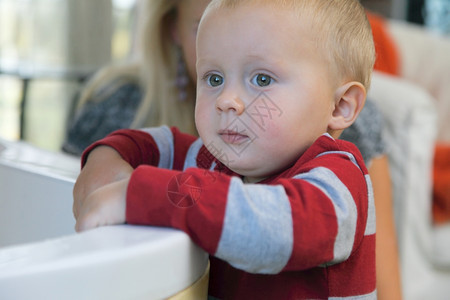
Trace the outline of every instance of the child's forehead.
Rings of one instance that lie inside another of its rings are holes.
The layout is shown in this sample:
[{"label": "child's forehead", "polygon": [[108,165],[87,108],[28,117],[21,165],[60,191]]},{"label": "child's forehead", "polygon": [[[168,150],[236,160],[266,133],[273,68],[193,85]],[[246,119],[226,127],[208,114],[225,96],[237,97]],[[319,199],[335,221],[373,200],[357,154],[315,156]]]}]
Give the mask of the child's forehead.
[{"label": "child's forehead", "polygon": [[249,9],[249,10],[261,8],[265,10],[273,13],[282,11],[294,13],[301,15],[308,12],[319,12],[321,5],[312,4],[316,1],[332,1],[330,0],[212,0],[205,10],[205,14],[215,10],[230,10]]},{"label": "child's forehead", "polygon": [[259,6],[246,5],[242,4],[231,7],[219,7],[211,9],[204,17],[201,22],[198,33],[198,39],[204,40],[205,39],[217,41],[226,35],[231,40],[230,35],[235,39],[240,37],[242,42],[254,42],[263,44],[272,43],[282,39],[296,41],[298,40],[311,42],[314,38],[313,30],[309,21],[304,18],[299,18],[297,13],[284,7],[274,8],[271,4]]},{"label": "child's forehead", "polygon": [[288,4],[296,1],[281,1],[277,0],[273,1],[255,0],[242,0],[238,1],[230,1],[236,3],[233,5],[212,5],[207,8],[200,23],[207,19],[210,26],[216,26],[221,22],[220,26],[229,27],[233,21],[229,21],[217,17],[226,16],[242,24],[248,19],[252,20],[252,24],[247,24],[247,26],[262,26],[264,23],[274,27],[281,31],[292,31],[296,34],[300,35],[305,33],[305,31],[319,35],[328,25],[323,26],[320,21],[322,18],[316,18],[317,7],[309,4],[299,4],[305,2],[301,0],[296,4]]},{"label": "child's forehead", "polygon": [[[252,20],[254,26],[260,26],[265,23],[269,22],[272,26],[276,25],[285,29],[286,30],[295,30],[294,26],[299,28],[306,25],[306,18],[288,5],[277,6],[270,2],[259,5],[253,2],[246,1],[245,3],[231,6],[212,6],[208,8],[202,18],[201,23],[207,20],[209,24],[213,24],[224,21],[223,17],[232,18],[242,23],[248,19]],[[295,20],[295,22],[288,23],[287,20]]]},{"label": "child's forehead", "polygon": [[201,25],[198,33],[197,52],[198,65],[216,64],[220,61],[238,61],[243,64],[260,63],[265,62],[269,65],[280,65],[274,61],[284,61],[288,59],[293,64],[307,59],[311,61],[323,61],[322,52],[317,50],[314,37],[308,29],[304,22],[299,22],[290,11],[279,10],[277,14],[263,6],[253,10],[248,7],[241,7],[221,8],[211,12]]}]

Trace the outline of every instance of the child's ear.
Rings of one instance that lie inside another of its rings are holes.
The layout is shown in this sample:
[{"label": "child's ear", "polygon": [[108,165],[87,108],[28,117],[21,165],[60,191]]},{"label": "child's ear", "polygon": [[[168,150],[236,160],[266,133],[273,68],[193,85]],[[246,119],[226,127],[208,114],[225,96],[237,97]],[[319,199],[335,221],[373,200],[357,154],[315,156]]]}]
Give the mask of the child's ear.
[{"label": "child's ear", "polygon": [[336,90],[335,95],[335,104],[332,116],[328,125],[329,130],[333,131],[342,130],[350,126],[356,119],[363,107],[365,103],[366,95],[366,91],[364,87],[361,83],[357,82],[350,82],[341,86]]}]

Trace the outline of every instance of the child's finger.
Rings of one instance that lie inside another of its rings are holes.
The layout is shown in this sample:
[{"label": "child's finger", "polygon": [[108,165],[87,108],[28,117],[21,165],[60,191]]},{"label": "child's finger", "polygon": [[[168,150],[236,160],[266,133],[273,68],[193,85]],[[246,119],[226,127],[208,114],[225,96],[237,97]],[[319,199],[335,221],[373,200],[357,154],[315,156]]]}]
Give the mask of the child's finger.
[{"label": "child's finger", "polygon": [[76,223],[75,228],[76,232],[80,232],[85,231],[89,229],[91,229],[97,227],[93,225],[94,223],[88,220],[82,220],[78,219]]}]

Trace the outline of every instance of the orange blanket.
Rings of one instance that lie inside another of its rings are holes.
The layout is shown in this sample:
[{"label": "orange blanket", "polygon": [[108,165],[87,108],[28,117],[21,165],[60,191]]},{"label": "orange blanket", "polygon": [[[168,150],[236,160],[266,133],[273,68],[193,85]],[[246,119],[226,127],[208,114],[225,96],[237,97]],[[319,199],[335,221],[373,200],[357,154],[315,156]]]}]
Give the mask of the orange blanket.
[{"label": "orange blanket", "polygon": [[450,144],[438,144],[436,147],[434,162],[433,175],[433,218],[435,224],[441,224],[450,221]]},{"label": "orange blanket", "polygon": [[396,76],[400,75],[400,63],[398,50],[394,41],[392,37],[388,31],[386,24],[386,20],[382,17],[367,11],[367,15],[372,28],[372,31],[374,39],[376,54],[377,55],[375,64],[374,68],[375,70],[383,72]]}]

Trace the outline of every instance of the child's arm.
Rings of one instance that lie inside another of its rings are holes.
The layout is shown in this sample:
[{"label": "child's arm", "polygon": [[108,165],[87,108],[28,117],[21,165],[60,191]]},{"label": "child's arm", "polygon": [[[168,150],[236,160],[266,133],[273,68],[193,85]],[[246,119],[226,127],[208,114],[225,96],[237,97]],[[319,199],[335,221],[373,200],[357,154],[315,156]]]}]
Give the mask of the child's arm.
[{"label": "child's arm", "polygon": [[88,201],[88,196],[97,190],[107,185],[124,179],[128,179],[133,171],[133,169],[114,149],[107,146],[98,146],[89,153],[83,168],[74,186],[73,193],[74,202],[73,203],[73,211],[75,218],[78,222],[81,207]]},{"label": "child's arm", "polygon": [[[74,200],[73,207],[74,216],[78,221],[79,212],[81,207],[86,202],[89,195],[101,187],[120,180],[129,178],[135,167],[141,164],[157,165],[159,161],[159,152],[154,139],[147,133],[141,131],[131,130],[118,130],[105,138],[89,146],[84,152],[82,158],[82,170],[74,186],[73,195]],[[167,128],[163,128],[159,131],[171,131]],[[152,130],[158,133],[158,128]]]},{"label": "child's arm", "polygon": [[374,244],[375,225],[372,211],[373,205],[368,179],[364,172],[344,153],[332,153],[317,158],[317,164],[310,165],[311,170],[300,170],[299,175],[278,180],[269,184],[244,184],[239,178],[199,169],[188,169],[184,173],[144,166],[137,168],[130,179],[127,193],[126,220],[131,224],[166,226],[180,229],[188,233],[195,243],[211,254],[226,261],[236,268],[253,273],[274,274],[282,271],[306,269],[323,265],[344,262],[357,249],[370,249]]},{"label": "child's arm", "polygon": [[101,226],[112,225],[125,223],[126,194],[129,178],[120,180],[103,186],[97,189],[89,195],[79,208],[78,216],[75,228],[77,232]]},{"label": "child's arm", "polygon": [[[181,134],[176,128],[170,129],[164,126],[157,128],[151,128],[144,130],[119,130],[88,147],[83,154],[82,161],[83,168],[75,184],[73,194],[74,199],[73,210],[77,223],[76,227],[78,231],[108,224],[124,223],[124,218],[119,211],[114,215],[113,210],[121,207],[119,203],[121,198],[125,203],[125,197],[127,182],[135,167],[143,164],[157,166],[164,168],[182,168],[182,161],[174,153],[175,146],[180,156],[187,152],[189,145],[195,141],[195,137]],[[100,207],[105,207],[105,211],[101,211]]]}]

